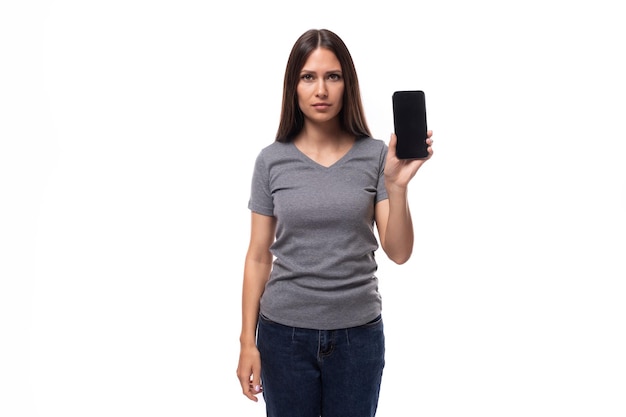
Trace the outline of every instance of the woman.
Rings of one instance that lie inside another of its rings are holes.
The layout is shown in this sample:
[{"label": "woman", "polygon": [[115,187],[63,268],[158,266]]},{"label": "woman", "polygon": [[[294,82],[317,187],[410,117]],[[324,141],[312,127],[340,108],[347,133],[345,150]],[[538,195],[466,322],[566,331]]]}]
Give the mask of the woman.
[{"label": "woman", "polygon": [[414,236],[407,196],[407,185],[424,162],[432,156],[432,132],[428,132],[429,157],[421,160],[399,160],[395,153],[396,136],[392,134],[388,148],[383,141],[372,138],[364,115],[357,76],[351,56],[343,41],[330,30],[309,30],[300,36],[291,50],[285,73],[281,117],[275,142],[261,150],[255,163],[249,207],[251,211],[251,231],[243,278],[241,348],[237,373],[244,395],[255,402],[262,391],[269,417],[318,416],[330,417],[375,416],[384,362],[384,338],[380,296],[377,285],[375,252],[379,245],[373,227],[377,227],[381,248],[392,261],[402,264],[411,257]]}]

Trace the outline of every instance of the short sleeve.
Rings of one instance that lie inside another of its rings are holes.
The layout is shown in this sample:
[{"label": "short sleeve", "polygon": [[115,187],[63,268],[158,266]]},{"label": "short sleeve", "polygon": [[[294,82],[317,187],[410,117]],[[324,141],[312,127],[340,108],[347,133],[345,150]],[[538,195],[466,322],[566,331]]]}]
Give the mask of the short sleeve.
[{"label": "short sleeve", "polygon": [[376,203],[389,198],[386,190],[384,176],[384,171],[387,153],[388,149],[387,145],[383,143],[383,145],[380,153],[379,164],[379,169],[377,186]]},{"label": "short sleeve", "polygon": [[270,187],[269,172],[263,156],[265,155],[262,151],[257,157],[255,163],[252,176],[250,198],[248,204],[248,208],[252,211],[264,215],[273,216],[274,212],[274,207],[272,195]]}]

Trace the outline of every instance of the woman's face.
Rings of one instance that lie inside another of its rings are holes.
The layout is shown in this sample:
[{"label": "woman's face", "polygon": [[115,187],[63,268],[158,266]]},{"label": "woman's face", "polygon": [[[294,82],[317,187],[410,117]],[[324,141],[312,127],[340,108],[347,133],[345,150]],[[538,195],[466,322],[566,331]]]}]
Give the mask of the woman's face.
[{"label": "woman's face", "polygon": [[334,53],[327,49],[318,48],[310,54],[301,71],[297,88],[298,104],[306,119],[311,122],[322,123],[329,121],[337,117],[343,105],[344,82],[341,65]]}]

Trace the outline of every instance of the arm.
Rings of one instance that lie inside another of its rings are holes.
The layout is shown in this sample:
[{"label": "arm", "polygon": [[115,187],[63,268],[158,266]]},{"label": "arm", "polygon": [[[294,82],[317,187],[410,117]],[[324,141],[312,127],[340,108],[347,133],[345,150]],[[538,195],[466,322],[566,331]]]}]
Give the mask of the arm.
[{"label": "arm", "polygon": [[386,187],[389,199],[378,202],[376,206],[376,212],[375,217],[382,248],[389,258],[397,264],[402,264],[409,260],[413,249],[414,236],[413,227],[408,200],[408,185],[419,169],[433,154],[432,146],[432,131],[428,131],[428,140],[427,138],[429,156],[425,159],[415,160],[401,160],[396,157],[396,135],[392,133],[386,159],[384,175]]},{"label": "arm", "polygon": [[261,296],[270,274],[273,258],[269,249],[275,238],[276,221],[274,217],[261,215],[253,212],[251,220],[251,230],[250,241],[245,260],[242,294],[242,323],[240,339],[240,356],[237,371],[237,375],[242,388],[243,394],[253,401],[258,401],[256,394],[261,392],[261,383],[260,379],[261,363],[260,356],[256,344],[256,330]]}]

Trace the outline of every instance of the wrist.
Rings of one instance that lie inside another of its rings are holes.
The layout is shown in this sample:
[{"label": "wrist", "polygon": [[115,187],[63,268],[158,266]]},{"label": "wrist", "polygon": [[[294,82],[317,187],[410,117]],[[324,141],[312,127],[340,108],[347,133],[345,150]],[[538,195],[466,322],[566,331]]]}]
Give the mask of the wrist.
[{"label": "wrist", "polygon": [[396,183],[390,182],[385,182],[385,186],[388,194],[389,196],[393,195],[406,196],[406,195],[408,191],[408,186],[406,185],[400,185]]},{"label": "wrist", "polygon": [[239,344],[240,344],[242,348],[249,347],[256,347],[256,335],[249,336],[247,335],[241,335],[239,338]]}]

